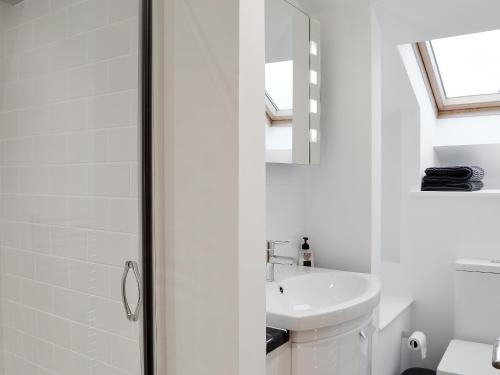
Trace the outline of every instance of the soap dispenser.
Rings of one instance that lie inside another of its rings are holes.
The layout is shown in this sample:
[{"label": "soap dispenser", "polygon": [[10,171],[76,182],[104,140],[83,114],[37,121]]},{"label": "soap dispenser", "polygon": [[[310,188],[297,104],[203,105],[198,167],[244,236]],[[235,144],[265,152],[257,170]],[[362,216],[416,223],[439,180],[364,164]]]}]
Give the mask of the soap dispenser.
[{"label": "soap dispenser", "polygon": [[300,254],[299,259],[299,265],[301,266],[310,267],[314,267],[314,262],[313,255],[308,242],[309,238],[307,237],[303,237],[304,242],[301,246]]}]

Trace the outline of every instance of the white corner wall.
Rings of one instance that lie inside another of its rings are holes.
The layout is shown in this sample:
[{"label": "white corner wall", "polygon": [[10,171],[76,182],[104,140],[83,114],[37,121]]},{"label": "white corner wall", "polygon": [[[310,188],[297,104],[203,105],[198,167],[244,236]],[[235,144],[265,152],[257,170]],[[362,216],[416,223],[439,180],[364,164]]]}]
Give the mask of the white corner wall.
[{"label": "white corner wall", "polygon": [[238,134],[238,195],[239,199],[238,216],[238,311],[238,375],[265,375],[265,355],[262,342],[265,335],[266,306],[265,295],[265,263],[260,249],[265,250],[265,180],[266,176],[265,165],[265,135],[260,126],[263,97],[262,93],[265,92],[264,72],[265,50],[265,33],[264,0],[240,0],[238,17],[239,25],[239,56],[238,83],[239,87],[238,108],[239,119]]},{"label": "white corner wall", "polygon": [[324,267],[367,272],[371,271],[372,229],[372,191],[378,190],[373,184],[372,173],[378,162],[373,160],[374,147],[379,147],[377,129],[379,125],[376,87],[379,82],[380,72],[375,70],[378,46],[371,6],[368,2],[333,2],[311,1],[311,14],[321,22],[323,71],[322,80],[321,165],[308,167],[306,176],[307,184],[306,208],[307,212],[306,226],[316,258],[316,264]]},{"label": "white corner wall", "polygon": [[371,5],[364,1],[351,2],[312,0],[301,2],[304,9],[321,23],[321,40],[323,74],[322,85],[321,161],[319,165],[303,166],[267,165],[267,233],[269,239],[285,239],[291,241],[291,245],[283,248],[283,252],[296,257],[301,235],[309,235],[317,266],[368,272],[379,263],[380,255],[372,256],[372,251],[380,253],[380,202],[381,198],[380,181],[381,114],[380,110],[381,88],[379,25],[373,15]]},{"label": "white corner wall", "polygon": [[420,147],[419,151],[420,165],[418,176],[422,176],[427,168],[431,166],[435,166],[436,161],[434,149],[434,141],[436,122],[436,116],[427,87],[418,62],[413,45],[409,44],[399,45],[400,56],[406,70],[407,76],[414,93],[418,105],[419,127],[419,137],[411,141],[418,142]]},{"label": "white corner wall", "polygon": [[264,130],[262,126],[264,101],[264,0],[229,0],[199,1],[169,0],[166,4],[165,26],[166,30],[166,145],[168,164],[166,172],[167,188],[167,238],[171,261],[167,268],[172,281],[168,286],[168,299],[171,303],[168,314],[167,361],[168,371],[180,375],[204,374],[211,375],[263,375],[265,371],[265,191]]}]

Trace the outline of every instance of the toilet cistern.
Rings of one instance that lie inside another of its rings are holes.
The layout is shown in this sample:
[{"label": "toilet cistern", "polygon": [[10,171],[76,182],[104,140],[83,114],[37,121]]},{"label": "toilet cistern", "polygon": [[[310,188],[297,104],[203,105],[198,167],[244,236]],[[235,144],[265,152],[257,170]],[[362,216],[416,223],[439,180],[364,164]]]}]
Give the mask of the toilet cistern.
[{"label": "toilet cistern", "polygon": [[297,260],[293,257],[283,256],[279,256],[275,255],[276,245],[280,245],[289,243],[289,241],[281,241],[267,240],[267,247],[266,251],[267,257],[267,272],[266,279],[269,283],[275,280],[274,271],[274,264],[289,265],[291,266],[296,264]]}]

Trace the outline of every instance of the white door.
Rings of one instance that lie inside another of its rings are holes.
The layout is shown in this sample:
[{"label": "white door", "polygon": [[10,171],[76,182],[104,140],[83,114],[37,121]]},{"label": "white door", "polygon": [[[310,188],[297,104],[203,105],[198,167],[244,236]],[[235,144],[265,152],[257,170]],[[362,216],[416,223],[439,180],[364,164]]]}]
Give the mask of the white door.
[{"label": "white door", "polygon": [[[121,281],[126,260],[139,262],[138,141],[138,67],[139,1],[67,0],[25,0],[14,6],[0,1],[0,171],[0,363],[0,375],[138,375],[142,373],[140,340],[141,334],[141,316],[136,322],[127,319],[122,301]],[[137,286],[130,272],[127,284],[132,313],[137,299]]]}]

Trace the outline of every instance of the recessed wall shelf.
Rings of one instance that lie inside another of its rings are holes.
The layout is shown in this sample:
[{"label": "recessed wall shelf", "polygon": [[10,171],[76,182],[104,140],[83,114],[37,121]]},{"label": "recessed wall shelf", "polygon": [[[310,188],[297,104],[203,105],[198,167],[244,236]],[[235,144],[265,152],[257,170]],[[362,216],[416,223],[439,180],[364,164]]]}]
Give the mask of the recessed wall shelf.
[{"label": "recessed wall shelf", "polygon": [[440,166],[465,165],[475,166],[474,165],[480,166],[485,169],[484,185],[495,189],[500,188],[500,144],[471,144],[469,145],[451,145],[433,146]]},{"label": "recessed wall shelf", "polygon": [[460,198],[500,198],[500,189],[487,189],[478,191],[470,192],[462,192],[440,191],[412,191],[409,193],[410,197],[421,198],[426,198],[437,197],[441,198],[445,197]]}]

